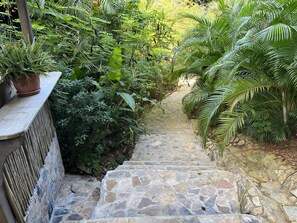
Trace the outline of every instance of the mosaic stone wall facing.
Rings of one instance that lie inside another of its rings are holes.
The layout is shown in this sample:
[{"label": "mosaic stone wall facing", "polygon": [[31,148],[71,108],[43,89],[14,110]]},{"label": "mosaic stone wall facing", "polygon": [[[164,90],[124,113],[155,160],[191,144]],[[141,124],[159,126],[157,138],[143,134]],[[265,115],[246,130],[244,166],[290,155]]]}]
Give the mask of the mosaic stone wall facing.
[{"label": "mosaic stone wall facing", "polygon": [[62,162],[58,141],[56,136],[55,136],[51,145],[47,156],[45,160],[45,166],[41,169],[40,173],[40,177],[34,190],[33,195],[30,200],[30,204],[27,210],[25,218],[24,218],[26,223],[36,222],[37,223],[48,223],[52,215],[53,210],[54,200],[62,184],[64,176],[64,168]]}]

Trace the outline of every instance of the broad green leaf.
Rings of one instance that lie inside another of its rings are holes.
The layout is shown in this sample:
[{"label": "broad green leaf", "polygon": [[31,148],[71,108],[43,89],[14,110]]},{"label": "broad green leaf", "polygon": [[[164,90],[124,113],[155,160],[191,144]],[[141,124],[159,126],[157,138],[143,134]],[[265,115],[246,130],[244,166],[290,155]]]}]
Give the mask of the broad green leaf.
[{"label": "broad green leaf", "polygon": [[122,61],[121,49],[120,47],[116,47],[113,51],[113,52],[108,64],[109,70],[108,74],[107,75],[110,80],[114,80],[119,81],[121,77],[121,73]]},{"label": "broad green leaf", "polygon": [[135,111],[135,107],[136,107],[135,101],[131,95],[123,92],[118,92],[117,94],[122,97],[122,98],[133,111]]}]

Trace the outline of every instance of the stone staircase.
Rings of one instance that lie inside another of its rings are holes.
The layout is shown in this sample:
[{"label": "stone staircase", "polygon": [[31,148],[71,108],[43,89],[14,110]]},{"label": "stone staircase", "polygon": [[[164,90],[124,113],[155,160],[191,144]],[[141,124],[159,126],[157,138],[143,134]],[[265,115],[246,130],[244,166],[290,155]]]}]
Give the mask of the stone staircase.
[{"label": "stone staircase", "polygon": [[230,172],[215,169],[211,163],[208,167],[206,164],[201,165],[196,163],[179,163],[177,164],[173,161],[164,161],[160,162],[152,161],[127,161],[115,170],[108,172],[102,183],[101,192],[101,196],[93,216],[93,220],[87,222],[110,223],[108,222],[129,223],[194,223],[199,222],[203,223],[244,222],[258,222],[255,217],[246,215],[241,215],[239,209],[239,200],[237,190],[237,182],[238,178]]},{"label": "stone staircase", "polygon": [[100,198],[91,219],[84,221],[90,223],[187,223],[254,223],[259,222],[256,217],[240,214],[240,201],[237,184],[239,180],[238,176],[218,168],[215,164],[211,162],[201,147],[199,140],[193,132],[191,125],[182,111],[180,103],[176,106],[176,100],[181,101],[182,96],[190,89],[185,85],[163,101],[163,110],[156,108],[146,118],[147,126],[152,134],[140,136],[131,160],[127,161],[116,169],[108,172],[102,182]]},{"label": "stone staircase", "polygon": [[147,217],[149,216],[141,217],[118,218],[101,219],[84,221],[82,222],[86,223],[235,223],[239,222],[248,223],[257,223],[258,221],[255,217],[247,215],[238,215],[234,214],[232,215],[219,215],[197,216],[157,216]]}]

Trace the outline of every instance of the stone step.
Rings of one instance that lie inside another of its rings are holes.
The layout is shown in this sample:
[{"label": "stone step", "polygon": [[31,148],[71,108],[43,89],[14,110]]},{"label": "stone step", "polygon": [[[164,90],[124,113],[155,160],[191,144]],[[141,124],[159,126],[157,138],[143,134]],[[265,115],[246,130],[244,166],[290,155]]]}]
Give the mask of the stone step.
[{"label": "stone step", "polygon": [[132,156],[131,160],[134,161],[150,160],[167,161],[172,161],[193,162],[206,162],[210,161],[209,157],[203,152],[204,153],[197,151],[189,151],[181,149],[177,150],[163,149],[158,150],[156,149],[144,148],[140,150],[135,150]]},{"label": "stone step", "polygon": [[140,135],[137,142],[158,145],[170,144],[177,145],[186,145],[190,143],[198,144],[198,146],[201,142],[201,139],[194,134],[192,129],[187,132],[183,130],[180,131],[182,132],[177,131],[179,132],[174,131],[168,134],[167,132],[161,133],[156,133],[158,132],[152,133],[152,132],[146,135]]},{"label": "stone step", "polygon": [[186,164],[180,165],[175,165],[172,161],[170,165],[168,162],[166,163],[153,164],[149,162],[143,163],[145,162],[135,161],[130,161],[130,163],[124,162],[124,164],[117,167],[116,170],[135,169],[145,169],[164,170],[170,170],[189,171],[194,171],[213,170],[217,169],[219,168],[214,165],[184,165]]},{"label": "stone step", "polygon": [[204,171],[209,170],[207,171],[215,170],[215,167],[211,168],[208,166],[189,166],[181,165],[183,166],[171,165],[155,165],[157,166],[151,165],[121,165],[116,168],[116,170],[120,170],[137,169],[146,169],[163,170],[167,170],[186,171]]},{"label": "stone step", "polygon": [[112,217],[121,217],[156,216],[193,215],[230,214],[239,213],[239,204],[237,192],[237,184],[238,178],[230,172],[217,170],[207,171],[190,171],[142,169],[131,169],[127,170],[119,170],[109,171],[106,175],[102,183],[100,199],[96,207],[93,215],[93,219]]},{"label": "stone step", "polygon": [[133,152],[132,160],[164,160],[181,161],[179,160],[187,161],[204,160],[208,160],[208,158],[201,146],[198,139],[192,138],[194,137],[189,137],[189,139],[179,138],[171,136],[159,134],[153,134],[146,136],[141,136],[138,142],[135,147],[134,154]]},{"label": "stone step", "polygon": [[[219,215],[196,216],[150,216],[138,217],[122,218],[118,218],[98,219],[82,221],[81,223],[260,223],[260,222],[256,217],[248,215],[234,214],[223,214]],[[70,223],[70,221],[66,221],[66,223]]]},{"label": "stone step", "polygon": [[172,150],[179,151],[180,149],[188,151],[203,151],[201,145],[195,142],[183,143],[185,142],[177,141],[177,140],[169,142],[160,142],[160,141],[153,139],[149,139],[152,141],[138,141],[138,142],[135,147],[136,150],[145,148],[146,149],[154,149],[159,150],[168,149]]},{"label": "stone step", "polygon": [[167,160],[159,161],[153,160],[137,161],[138,160],[123,161],[125,162],[121,165],[146,165],[150,166],[154,165],[159,166],[165,165],[163,166],[175,166],[173,165],[180,166],[190,166],[197,167],[202,166],[217,167],[216,164],[208,159],[208,160],[197,162],[199,161],[173,161]]},{"label": "stone step", "polygon": [[155,166],[159,168],[160,167],[175,167],[173,166],[182,167],[193,167],[194,169],[198,168],[205,169],[207,168],[212,169],[218,168],[216,164],[213,162],[209,160],[201,161],[200,162],[194,161],[170,161],[166,160],[162,161],[149,160],[143,161],[133,160],[129,160],[131,161],[125,161],[120,167],[120,169],[122,165],[123,167],[124,168],[132,166],[133,169],[136,166],[142,167],[141,166],[153,167]]}]

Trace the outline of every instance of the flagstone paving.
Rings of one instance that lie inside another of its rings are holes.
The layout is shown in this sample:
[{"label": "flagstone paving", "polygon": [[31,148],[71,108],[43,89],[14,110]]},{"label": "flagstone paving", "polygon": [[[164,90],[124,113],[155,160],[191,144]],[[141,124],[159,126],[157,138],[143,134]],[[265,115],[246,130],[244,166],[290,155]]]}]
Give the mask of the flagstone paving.
[{"label": "flagstone paving", "polygon": [[90,223],[106,223],[110,222],[127,223],[193,223],[254,222],[259,222],[256,217],[240,214],[240,201],[237,184],[239,180],[238,176],[218,168],[209,158],[201,146],[200,140],[194,132],[193,123],[189,121],[183,113],[181,103],[183,96],[190,91],[190,87],[184,83],[182,87],[162,101],[162,106],[154,108],[145,118],[148,134],[140,136],[131,160],[127,161],[116,169],[108,172],[102,182],[100,198],[92,216],[92,220],[84,221]]},{"label": "flagstone paving", "polygon": [[90,218],[99,199],[100,191],[100,183],[95,177],[74,175],[69,175],[69,174],[65,176],[63,184],[55,201],[55,205],[54,206],[50,223],[57,223],[64,222],[68,220],[75,221],[79,221]]}]

